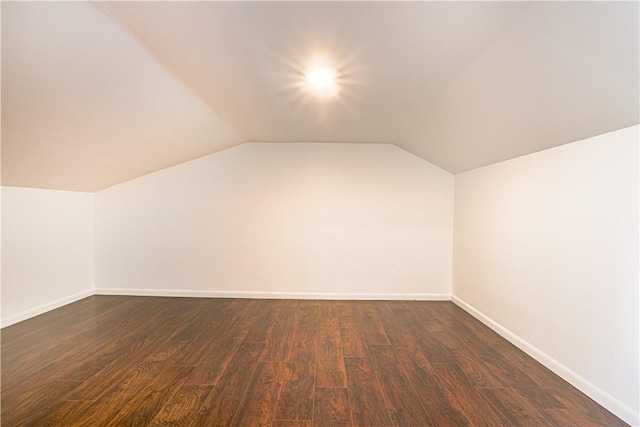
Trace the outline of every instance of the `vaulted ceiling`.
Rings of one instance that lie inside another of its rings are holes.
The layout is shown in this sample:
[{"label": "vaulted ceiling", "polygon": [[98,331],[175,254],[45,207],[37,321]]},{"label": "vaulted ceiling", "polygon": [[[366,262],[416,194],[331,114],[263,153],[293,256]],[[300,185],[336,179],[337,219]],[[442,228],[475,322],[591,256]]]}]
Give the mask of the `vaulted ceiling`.
[{"label": "vaulted ceiling", "polygon": [[[2,185],[92,191],[245,142],[342,142],[395,144],[453,173],[457,173],[639,123],[639,2],[69,2],[2,2]],[[330,59],[337,68],[341,92],[335,100],[316,100],[300,87],[306,65],[317,55]]]}]

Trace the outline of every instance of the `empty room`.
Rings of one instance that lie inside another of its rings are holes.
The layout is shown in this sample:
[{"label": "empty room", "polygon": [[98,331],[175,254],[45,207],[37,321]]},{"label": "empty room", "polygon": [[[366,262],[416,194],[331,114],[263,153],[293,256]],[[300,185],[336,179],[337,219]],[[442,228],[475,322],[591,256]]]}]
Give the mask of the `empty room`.
[{"label": "empty room", "polygon": [[39,2],[1,1],[1,426],[581,426],[640,426],[640,2],[603,2],[239,2],[188,1]]}]

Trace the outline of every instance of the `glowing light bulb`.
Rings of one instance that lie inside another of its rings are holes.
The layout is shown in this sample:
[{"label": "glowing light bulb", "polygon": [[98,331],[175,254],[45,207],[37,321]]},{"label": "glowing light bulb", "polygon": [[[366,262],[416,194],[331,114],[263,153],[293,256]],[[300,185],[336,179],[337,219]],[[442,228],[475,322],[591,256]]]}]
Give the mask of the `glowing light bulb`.
[{"label": "glowing light bulb", "polygon": [[339,87],[336,81],[336,74],[334,70],[325,66],[315,66],[308,70],[305,76],[305,86],[310,93],[319,98],[334,98],[339,92]]}]

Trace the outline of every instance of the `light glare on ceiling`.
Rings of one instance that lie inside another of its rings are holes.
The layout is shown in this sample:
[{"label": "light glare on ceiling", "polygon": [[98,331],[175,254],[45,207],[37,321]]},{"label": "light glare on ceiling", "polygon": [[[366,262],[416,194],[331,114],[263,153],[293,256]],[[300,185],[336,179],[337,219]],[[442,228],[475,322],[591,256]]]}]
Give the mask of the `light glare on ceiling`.
[{"label": "light glare on ceiling", "polygon": [[305,86],[310,93],[317,97],[322,99],[333,98],[338,95],[340,89],[336,81],[336,71],[327,66],[315,66],[308,69],[305,75]]}]

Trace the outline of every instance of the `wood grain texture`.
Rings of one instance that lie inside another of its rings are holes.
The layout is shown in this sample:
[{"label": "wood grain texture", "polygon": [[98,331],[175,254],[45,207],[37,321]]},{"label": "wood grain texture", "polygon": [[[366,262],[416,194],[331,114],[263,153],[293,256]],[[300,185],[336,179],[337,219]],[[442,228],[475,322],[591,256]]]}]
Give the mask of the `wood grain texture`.
[{"label": "wood grain texture", "polygon": [[296,342],[291,350],[292,355],[291,360],[287,365],[284,383],[281,390],[275,418],[285,420],[306,420],[311,421],[313,413],[315,380],[315,352],[310,342]]},{"label": "wood grain texture", "polygon": [[370,358],[349,358],[345,361],[349,387],[349,395],[351,404],[352,418],[354,424],[362,426],[388,426],[392,424],[389,414],[388,408],[385,401],[372,364]]},{"label": "wood grain texture", "polygon": [[340,426],[345,427],[352,426],[348,390],[337,388],[329,389],[317,388],[316,394],[313,421],[315,425],[322,426]]},{"label": "wood grain texture", "polygon": [[154,427],[163,426],[179,426],[188,427],[192,422],[192,416],[200,408],[211,391],[214,386],[208,385],[199,385],[185,384],[179,388],[169,401],[163,406],[153,419],[149,425]]},{"label": "wood grain texture", "polygon": [[391,346],[371,346],[369,347],[375,371],[394,425],[402,426],[409,425],[429,426],[432,424],[430,419],[413,389],[408,386],[410,382],[403,367],[399,362]]},{"label": "wood grain texture", "polygon": [[512,389],[504,388],[488,388],[480,390],[480,394],[485,402],[498,411],[508,420],[508,424],[512,425],[527,426],[551,426],[540,414],[539,412],[535,410],[518,394],[514,393]]},{"label": "wood grain texture", "polygon": [[273,425],[273,427],[312,427],[313,424],[312,421],[290,420],[274,420]]},{"label": "wood grain texture", "polygon": [[264,344],[258,343],[245,343],[240,348],[220,379],[201,407],[195,419],[195,425],[229,425],[233,419],[248,387],[251,382],[251,378],[258,364],[264,349]]},{"label": "wood grain texture", "polygon": [[94,403],[85,401],[60,401],[54,406],[50,408],[48,412],[38,419],[35,424],[41,426],[52,427],[77,425],[79,421],[87,411]]},{"label": "wood grain texture", "polygon": [[287,357],[287,366],[284,383],[279,398],[275,419],[293,421],[298,420],[311,422],[313,414],[315,379],[316,354],[314,345],[319,323],[315,310],[310,309],[307,301],[296,304],[296,313],[294,329],[292,340]]},{"label": "wood grain texture", "polygon": [[87,425],[100,425],[106,420],[109,426],[147,426],[170,398],[175,394],[193,368],[184,366],[169,366],[156,375],[153,380],[148,382],[145,387],[135,391],[125,391],[117,398],[107,404],[111,407],[99,421],[91,420]]},{"label": "wood grain texture", "polygon": [[441,381],[432,367],[424,357],[422,360],[415,360],[409,361],[403,364],[411,385],[414,389],[434,426],[466,426],[471,424],[464,412],[445,391]]},{"label": "wood grain texture", "polygon": [[93,296],[2,330],[2,426],[162,426],[189,426],[270,425],[276,427],[304,427],[337,425],[476,426],[624,426],[622,421],[450,302],[394,301],[304,301]]},{"label": "wood grain texture", "polygon": [[21,425],[37,425],[39,420],[46,417],[55,410],[61,400],[60,395],[66,393],[80,384],[74,381],[52,381],[42,384],[32,383],[35,392],[17,397],[12,394],[12,388],[2,393],[2,426]]},{"label": "wood grain texture", "polygon": [[384,325],[383,319],[379,312],[381,302],[377,301],[374,301],[367,305],[356,304],[356,310],[358,322],[363,335],[364,340],[367,345],[385,345],[390,344]]},{"label": "wood grain texture", "polygon": [[433,364],[434,368],[448,401],[457,407],[465,415],[472,425],[485,426],[489,427],[494,426],[509,425],[507,417],[500,412],[496,410],[484,400],[482,399],[480,389],[476,388],[461,368],[455,364]]},{"label": "wood grain texture", "polygon": [[293,306],[287,309],[282,309],[275,318],[270,331],[270,335],[267,341],[267,346],[264,357],[264,361],[285,361],[289,353],[289,349],[293,342],[293,337],[295,330],[297,310]]},{"label": "wood grain texture", "polygon": [[[196,365],[187,381],[188,384],[194,384],[209,385],[216,384],[241,345],[255,321],[255,316],[252,315],[253,304],[249,304],[240,306],[236,304],[228,304],[222,314],[224,320],[219,321],[220,325],[216,330],[215,334],[208,336],[197,335],[194,340],[206,342],[203,352],[199,353],[199,359],[189,361],[189,358],[182,359],[182,363]],[[177,359],[176,363],[181,362]]]},{"label": "wood grain texture", "polygon": [[339,323],[337,317],[321,319],[315,347],[316,355],[316,387],[321,388],[344,388],[347,386]]},{"label": "wood grain texture", "polygon": [[236,425],[257,426],[270,426],[274,418],[276,406],[285,373],[285,362],[261,362],[258,366],[239,406],[232,424]]},{"label": "wood grain texture", "polygon": [[351,317],[340,317],[339,319],[342,345],[344,357],[364,357],[367,355],[366,350],[366,345],[360,328],[357,322]]}]

